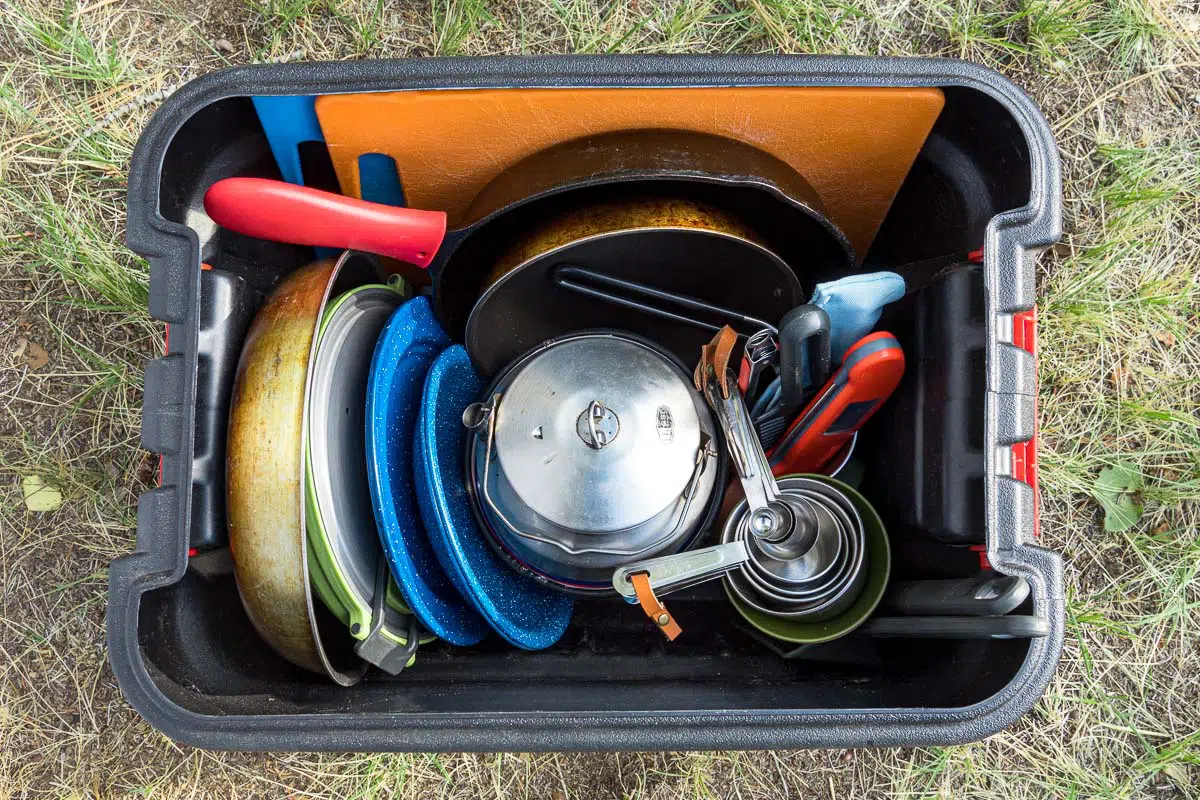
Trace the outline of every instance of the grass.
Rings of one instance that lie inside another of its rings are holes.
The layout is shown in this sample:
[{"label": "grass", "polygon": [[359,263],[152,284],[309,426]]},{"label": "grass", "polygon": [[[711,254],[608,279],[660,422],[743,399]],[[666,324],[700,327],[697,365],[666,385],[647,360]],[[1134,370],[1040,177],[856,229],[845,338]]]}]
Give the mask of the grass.
[{"label": "grass", "polygon": [[[1200,205],[1200,11],[1186,0],[860,0],[676,0],[618,3],[587,0],[382,2],[378,0],[218,0],[202,3],[10,0],[0,18],[0,586],[0,796],[191,796],[653,798],[863,797],[1106,798],[1200,796],[1200,613]],[[220,755],[179,747],[151,730],[121,699],[105,660],[103,623],[106,563],[132,548],[135,498],[153,479],[154,457],[138,449],[141,365],[161,351],[159,326],[146,316],[146,265],[122,246],[124,177],[135,139],[167,90],[211,69],[252,61],[424,55],[619,51],[624,52],[824,52],[869,55],[948,55],[978,60],[1009,75],[1033,95],[1057,134],[1064,173],[1066,236],[1039,264],[1043,543],[1065,554],[1069,591],[1067,644],[1057,676],[1036,709],[1009,731],[965,747],[831,752],[586,755]],[[1090,489],[1101,467],[1132,462],[1144,477],[1145,516],[1128,532],[1106,532]],[[63,492],[62,508],[42,515],[24,511],[19,481],[34,473]],[[16,352],[20,339],[44,346],[50,363],[33,371]]]}]

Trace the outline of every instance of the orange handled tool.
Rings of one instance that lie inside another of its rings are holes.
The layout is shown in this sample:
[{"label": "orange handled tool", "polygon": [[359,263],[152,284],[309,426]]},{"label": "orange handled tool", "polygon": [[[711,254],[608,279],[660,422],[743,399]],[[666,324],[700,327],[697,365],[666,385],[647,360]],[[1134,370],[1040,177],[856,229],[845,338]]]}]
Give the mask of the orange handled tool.
[{"label": "orange handled tool", "polygon": [[773,474],[777,476],[817,472],[845,445],[897,387],[903,374],[905,362],[903,352],[894,336],[886,332],[877,332],[860,339],[847,351],[842,365],[789,428],[768,455]]}]

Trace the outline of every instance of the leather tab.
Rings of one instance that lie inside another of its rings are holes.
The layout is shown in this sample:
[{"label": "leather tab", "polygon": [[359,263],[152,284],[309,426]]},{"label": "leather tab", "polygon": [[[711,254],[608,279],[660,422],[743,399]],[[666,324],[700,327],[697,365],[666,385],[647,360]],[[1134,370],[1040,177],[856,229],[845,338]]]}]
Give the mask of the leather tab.
[{"label": "leather tab", "polygon": [[648,573],[641,572],[629,577],[643,611],[662,631],[667,637],[671,642],[682,633],[682,629],[657,598],[650,584]]},{"label": "leather tab", "polygon": [[694,372],[694,383],[697,390],[703,392],[705,375],[710,372],[716,377],[724,398],[729,398],[729,389],[728,372],[730,359],[737,342],[737,333],[727,324],[717,332],[709,343],[702,348],[699,362]]}]

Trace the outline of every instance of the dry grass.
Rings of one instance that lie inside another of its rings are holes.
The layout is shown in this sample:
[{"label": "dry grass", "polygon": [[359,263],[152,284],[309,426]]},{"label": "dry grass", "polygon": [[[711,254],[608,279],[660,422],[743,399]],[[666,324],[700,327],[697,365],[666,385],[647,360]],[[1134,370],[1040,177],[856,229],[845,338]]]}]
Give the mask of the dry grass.
[{"label": "dry grass", "polygon": [[[1200,252],[1200,10],[1193,0],[898,0],[709,0],[603,3],[586,0],[385,2],[381,0],[206,0],[162,6],[138,0],[92,0],[82,5],[6,0],[0,24],[0,587],[0,795],[304,796],[749,798],[790,796],[1155,797],[1200,795],[1200,661],[1195,648],[1200,600]],[[1068,236],[1041,264],[1041,419],[1044,461],[1043,541],[1066,554],[1070,596],[1068,642],[1057,677],[1034,712],[1009,731],[971,746],[915,750],[732,754],[311,756],[213,755],[177,746],[153,731],[123,703],[104,658],[103,620],[107,562],[132,548],[133,501],[152,475],[153,460],[137,446],[141,366],[159,349],[157,327],[145,314],[146,266],[122,247],[123,181],[133,143],[166,89],[226,64],[278,59],[615,51],[799,51],[960,56],[996,67],[1032,92],[1056,130],[1063,159]],[[1099,469],[1118,458],[1135,463],[1145,477],[1146,516],[1131,532],[1105,533],[1089,489]],[[20,476],[36,473],[64,490],[64,506],[52,514],[26,513],[20,497]],[[35,371],[17,351],[21,339],[44,346],[50,362]]]}]

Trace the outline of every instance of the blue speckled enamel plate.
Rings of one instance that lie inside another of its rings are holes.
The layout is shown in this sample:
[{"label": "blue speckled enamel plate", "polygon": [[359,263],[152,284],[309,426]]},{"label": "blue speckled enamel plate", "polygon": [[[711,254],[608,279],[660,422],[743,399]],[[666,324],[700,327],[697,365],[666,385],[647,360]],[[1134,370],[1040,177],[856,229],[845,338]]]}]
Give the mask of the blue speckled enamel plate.
[{"label": "blue speckled enamel plate", "polygon": [[367,388],[366,429],[368,479],[375,516],[390,567],[408,607],[426,629],[455,646],[479,643],[488,632],[488,624],[451,583],[434,553],[419,513],[413,478],[413,448],[426,374],[437,355],[450,345],[450,339],[437,322],[427,297],[415,297],[393,312],[375,346]]},{"label": "blue speckled enamel plate", "polygon": [[555,643],[565,631],[572,613],[573,601],[567,596],[548,589],[506,566],[487,544],[473,514],[464,482],[464,452],[466,429],[460,420],[467,405],[477,400],[485,387],[484,381],[476,375],[464,347],[453,345],[436,358],[426,378],[414,454],[414,467],[420,511],[436,553],[451,580],[504,639],[521,648],[538,651]]}]

